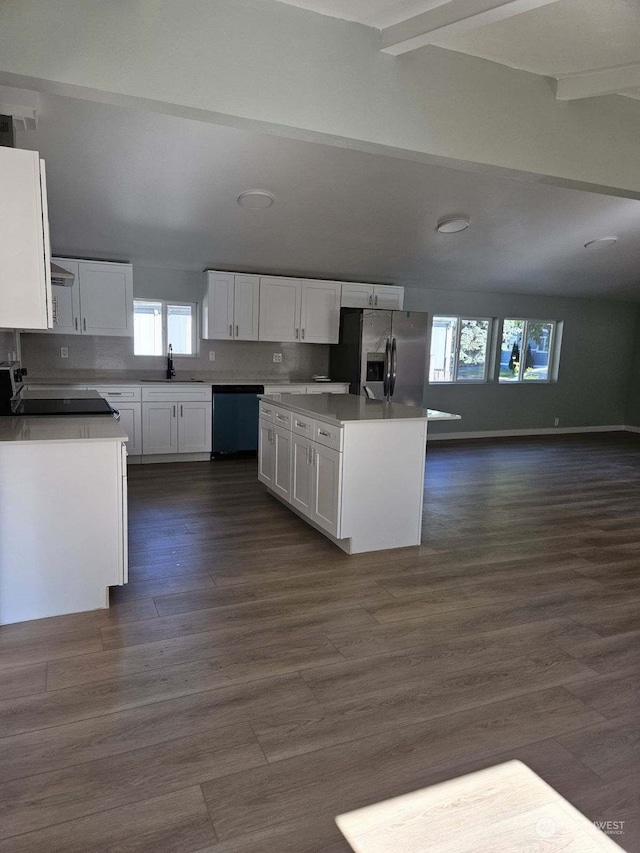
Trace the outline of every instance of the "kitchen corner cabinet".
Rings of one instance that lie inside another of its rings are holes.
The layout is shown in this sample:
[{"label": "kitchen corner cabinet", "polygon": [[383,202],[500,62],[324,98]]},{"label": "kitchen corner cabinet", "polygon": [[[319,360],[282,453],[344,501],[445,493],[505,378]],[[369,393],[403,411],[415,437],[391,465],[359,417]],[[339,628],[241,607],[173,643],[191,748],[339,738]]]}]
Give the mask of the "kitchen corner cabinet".
[{"label": "kitchen corner cabinet", "polygon": [[267,341],[315,343],[337,343],[339,338],[339,328],[341,289],[341,282],[329,281],[303,280],[288,278],[264,277],[260,279],[260,308],[259,339]]},{"label": "kitchen corner cabinet", "polygon": [[54,262],[75,275],[72,286],[52,285],[53,310],[53,328],[48,331],[59,334],[66,334],[133,337],[133,273],[131,264],[86,261],[63,258],[53,258]]},{"label": "kitchen corner cabinet", "polygon": [[366,308],[372,308],[392,310],[402,310],[404,302],[404,288],[400,286],[388,285],[378,285],[355,283],[342,283],[341,307]]},{"label": "kitchen corner cabinet", "polygon": [[48,218],[45,167],[37,152],[0,146],[0,182],[1,190],[0,213],[0,328],[45,330],[52,327],[52,301],[50,271],[49,227]]},{"label": "kitchen corner cabinet", "polygon": [[258,340],[259,317],[260,281],[258,276],[205,271],[202,319],[202,339],[225,340]]}]

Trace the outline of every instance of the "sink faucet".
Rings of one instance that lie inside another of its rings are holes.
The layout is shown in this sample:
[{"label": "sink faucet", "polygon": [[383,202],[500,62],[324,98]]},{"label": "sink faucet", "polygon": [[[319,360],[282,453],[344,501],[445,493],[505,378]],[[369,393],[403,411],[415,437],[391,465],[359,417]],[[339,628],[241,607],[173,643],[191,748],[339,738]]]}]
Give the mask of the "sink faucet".
[{"label": "sink faucet", "polygon": [[173,359],[172,346],[170,343],[168,348],[167,367],[166,377],[169,381],[176,375],[175,370],[173,364]]}]

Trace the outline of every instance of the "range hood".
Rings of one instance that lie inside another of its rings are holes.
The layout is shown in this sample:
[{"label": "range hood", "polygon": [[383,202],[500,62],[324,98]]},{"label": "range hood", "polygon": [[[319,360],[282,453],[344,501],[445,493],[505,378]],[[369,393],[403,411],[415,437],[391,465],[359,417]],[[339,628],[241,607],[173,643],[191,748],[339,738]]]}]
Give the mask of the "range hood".
[{"label": "range hood", "polygon": [[64,269],[53,262],[51,262],[51,281],[52,285],[63,286],[73,286],[74,280],[74,274]]}]

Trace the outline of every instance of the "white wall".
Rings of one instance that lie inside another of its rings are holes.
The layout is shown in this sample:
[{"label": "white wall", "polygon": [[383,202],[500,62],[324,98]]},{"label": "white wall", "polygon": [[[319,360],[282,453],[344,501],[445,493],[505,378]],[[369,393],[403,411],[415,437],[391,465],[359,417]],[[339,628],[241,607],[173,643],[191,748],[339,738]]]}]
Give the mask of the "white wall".
[{"label": "white wall", "polygon": [[395,148],[409,156],[484,164],[568,181],[618,188],[640,197],[640,104],[629,99],[614,96],[559,103],[544,78],[432,46],[397,58],[380,53],[378,31],[265,0],[140,0],[134,3],[87,2],[83,0],[7,0],[0,6],[0,83],[155,109],[223,123],[230,123],[374,150],[379,146]]}]

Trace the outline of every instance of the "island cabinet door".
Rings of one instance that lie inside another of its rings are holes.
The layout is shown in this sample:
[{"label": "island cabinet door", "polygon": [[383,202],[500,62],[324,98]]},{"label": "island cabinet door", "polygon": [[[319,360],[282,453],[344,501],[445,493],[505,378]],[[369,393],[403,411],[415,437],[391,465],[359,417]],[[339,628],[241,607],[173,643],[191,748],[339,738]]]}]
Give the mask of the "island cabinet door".
[{"label": "island cabinet door", "polygon": [[292,433],[288,430],[282,427],[274,426],[273,430],[274,442],[273,440],[274,456],[274,475],[273,488],[279,495],[288,501],[291,501]]},{"label": "island cabinet door", "polygon": [[275,447],[274,428],[272,423],[260,418],[259,423],[258,462],[258,479],[267,486],[273,487],[275,476]]},{"label": "island cabinet door", "polygon": [[142,404],[143,426],[143,454],[157,454],[178,453],[177,403],[165,402],[146,402]]},{"label": "island cabinet door", "polygon": [[291,504],[302,513],[311,518],[313,514],[313,454],[314,442],[292,432],[291,494]]},{"label": "island cabinet door", "polygon": [[314,442],[313,461],[314,472],[313,505],[313,511],[312,518],[317,524],[336,538],[340,538],[341,498],[342,484],[342,454],[337,451]]}]

